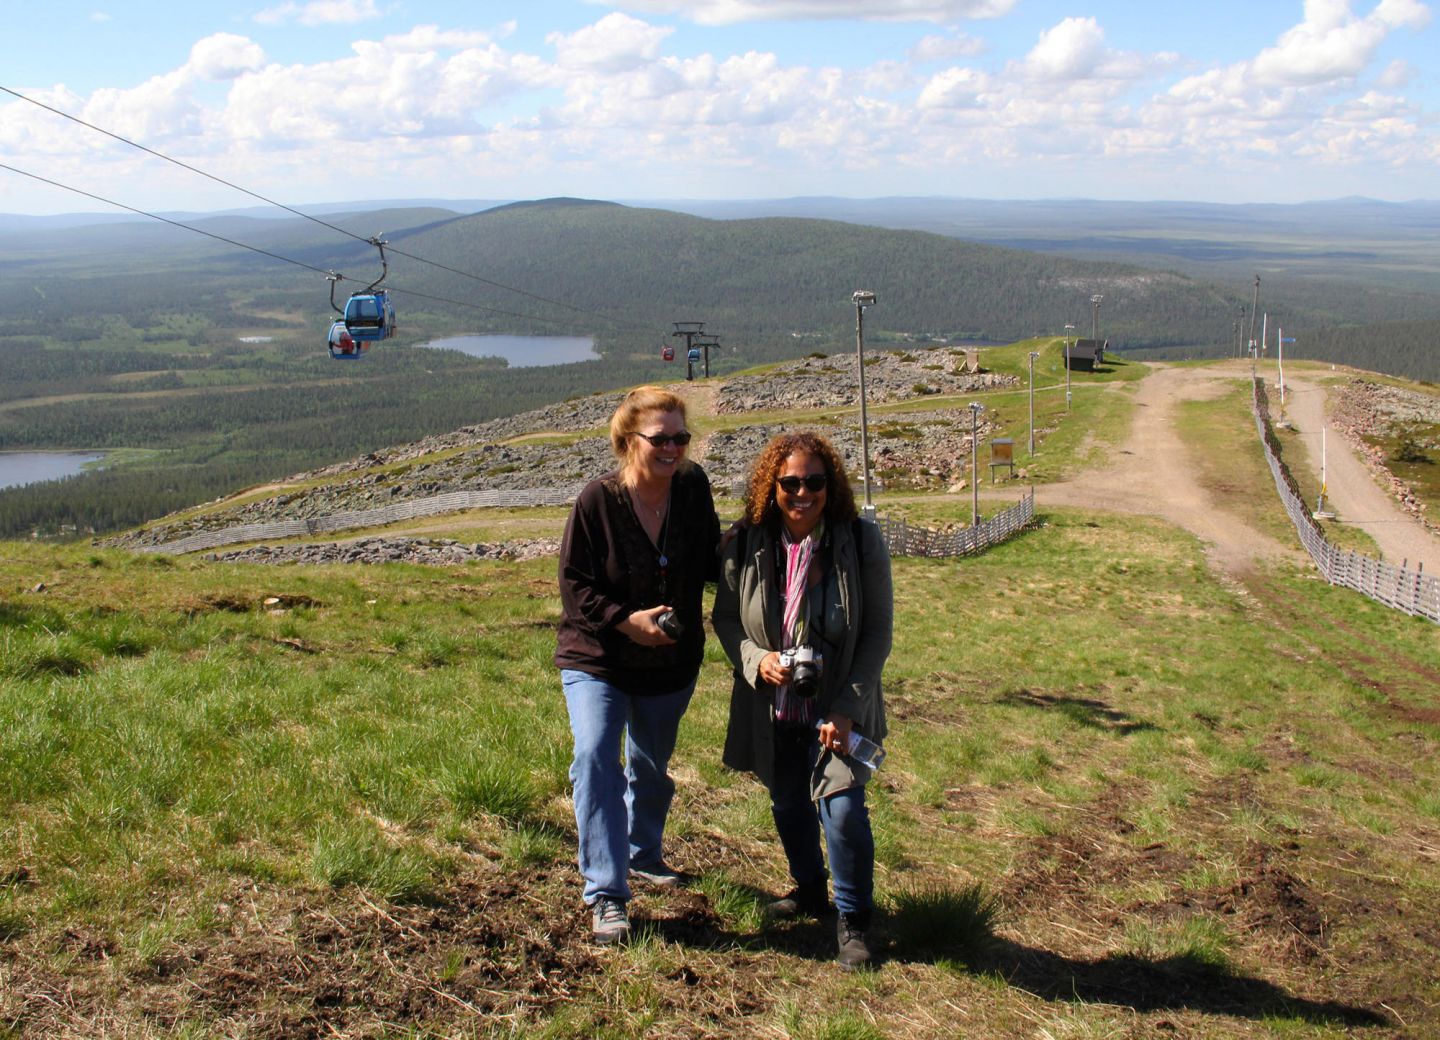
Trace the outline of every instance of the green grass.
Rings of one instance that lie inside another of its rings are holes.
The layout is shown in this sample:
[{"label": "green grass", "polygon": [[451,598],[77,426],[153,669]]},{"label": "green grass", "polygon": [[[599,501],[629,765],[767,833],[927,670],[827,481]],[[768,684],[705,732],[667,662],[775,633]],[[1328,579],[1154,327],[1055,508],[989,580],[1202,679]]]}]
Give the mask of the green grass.
[{"label": "green grass", "polygon": [[[700,878],[691,893],[639,895],[640,941],[628,951],[590,949],[574,876],[574,821],[567,795],[569,728],[551,659],[558,608],[552,560],[457,567],[256,567],[7,542],[0,553],[0,949],[8,969],[76,980],[82,1015],[106,1013],[136,1036],[177,1036],[149,1019],[138,998],[193,999],[201,966],[280,935],[313,967],[377,997],[413,978],[411,1014],[379,1010],[364,1020],[376,1035],[454,1035],[476,1021],[464,1007],[506,992],[492,1036],[742,1035],[751,1024],[790,1036],[1033,1036],[1037,1027],[1077,1037],[1177,1027],[1207,1037],[1334,1036],[1336,1007],[1377,1009],[1375,994],[1393,994],[1412,1029],[1440,1028],[1440,963],[1422,923],[1440,916],[1427,850],[1440,843],[1440,721],[1434,716],[1435,627],[1321,582],[1307,567],[1270,566],[1240,584],[1213,577],[1195,540],[1156,520],[1052,509],[1037,527],[973,559],[895,561],[897,635],[885,679],[892,728],[887,761],[870,788],[888,963],[858,981],[833,970],[827,925],[766,928],[759,909],[789,884],[762,787],[719,766],[731,680],[713,638],[674,761],[678,786],[667,855]],[[1284,534],[1243,399],[1229,394],[1186,411],[1186,437],[1226,454],[1236,518]],[[1186,993],[1231,986],[1211,1002],[1124,1009],[1125,987],[1086,989],[1082,981],[1108,966],[1142,965]],[[240,997],[232,1009],[193,1008],[173,1021],[203,1023],[279,1012]],[[1129,394],[1090,387],[1082,397],[1120,424]],[[356,942],[325,962],[313,923],[335,921],[334,942]],[[1320,919],[1322,953],[1301,956],[1289,942]],[[345,1028],[310,991],[306,1022]],[[955,503],[914,501],[915,516],[942,519]],[[14,1021],[17,997],[0,996],[0,1023]],[[293,605],[271,615],[267,595]]]}]

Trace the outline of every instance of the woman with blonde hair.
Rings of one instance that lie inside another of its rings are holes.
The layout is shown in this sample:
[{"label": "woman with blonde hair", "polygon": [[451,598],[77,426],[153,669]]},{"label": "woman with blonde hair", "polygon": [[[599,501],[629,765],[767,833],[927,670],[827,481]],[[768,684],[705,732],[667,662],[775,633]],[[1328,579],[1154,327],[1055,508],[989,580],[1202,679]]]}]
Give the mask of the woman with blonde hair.
[{"label": "woman with blonde hair", "polygon": [[[828,882],[833,875],[839,964],[851,970],[873,961],[870,931],[873,902],[874,842],[864,792],[872,768],[850,755],[852,733],[880,744],[887,732],[880,676],[891,647],[893,603],[889,553],[876,524],[859,521],[850,485],[838,453],[825,437],[809,431],[773,437],[754,465],[746,497],[746,530],[725,547],[712,617],[716,633],[734,667],[730,716],[723,757],[726,766],[755,773],[769,788],[773,817],[795,887],[769,906],[771,916],[822,916],[830,910]],[[829,864],[828,874],[819,848],[822,830]]]},{"label": "woman with blonde hair", "polygon": [[630,880],[670,887],[682,880],[662,859],[662,835],[675,787],[667,771],[680,721],[692,695],[703,654],[702,586],[716,575],[719,528],[707,476],[684,456],[690,439],[683,399],[661,388],[646,385],[628,393],[612,417],[609,438],[620,467],[583,488],[568,519],[560,549],[559,584],[562,607],[555,661],[560,670],[575,745],[571,770],[585,903],[592,908],[592,933],[598,942],[618,942],[629,937]]}]

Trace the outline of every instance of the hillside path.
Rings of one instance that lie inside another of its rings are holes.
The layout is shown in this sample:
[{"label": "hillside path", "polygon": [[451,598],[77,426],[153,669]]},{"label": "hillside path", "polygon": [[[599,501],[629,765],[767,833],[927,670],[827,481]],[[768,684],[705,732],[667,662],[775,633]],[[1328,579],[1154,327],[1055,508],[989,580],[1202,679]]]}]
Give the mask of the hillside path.
[{"label": "hillside path", "polygon": [[1258,559],[1303,558],[1303,551],[1247,526],[1241,518],[1222,509],[1213,494],[1201,485],[1188,459],[1189,450],[1174,428],[1180,402],[1215,398],[1240,377],[1240,371],[1227,366],[1181,367],[1152,364],[1150,374],[1137,385],[1134,423],[1109,466],[1085,472],[1068,481],[1036,486],[1036,505],[1065,505],[1160,517],[1194,534],[1205,544],[1207,556],[1218,570],[1234,575],[1249,569]]},{"label": "hillside path", "polygon": [[[1326,388],[1301,380],[1287,379],[1285,415],[1294,425],[1306,449],[1307,457],[1302,464],[1308,466],[1319,484],[1322,455],[1322,428],[1328,428],[1324,444],[1327,474],[1327,506],[1344,523],[1363,530],[1375,540],[1385,561],[1398,567],[1407,561],[1412,570],[1422,561],[1431,572],[1440,567],[1440,539],[1409,514],[1377,484],[1370,471],[1343,433],[1330,424],[1326,414]],[[1272,408],[1278,406],[1278,393],[1271,390]]]}]

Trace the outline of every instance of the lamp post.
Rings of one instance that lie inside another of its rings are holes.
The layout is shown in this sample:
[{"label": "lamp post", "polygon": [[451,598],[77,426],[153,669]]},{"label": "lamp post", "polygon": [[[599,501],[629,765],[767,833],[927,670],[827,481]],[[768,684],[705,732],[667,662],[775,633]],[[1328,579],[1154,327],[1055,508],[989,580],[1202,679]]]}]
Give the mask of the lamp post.
[{"label": "lamp post", "polygon": [[1254,281],[1254,293],[1250,313],[1248,337],[1248,345],[1251,356],[1255,358],[1255,319],[1258,308],[1258,295],[1261,279],[1257,272]]},{"label": "lamp post", "polygon": [[1103,298],[1103,294],[1094,294],[1090,299],[1092,306],[1092,339],[1098,344],[1099,340],[1098,333],[1098,314],[1099,306]]},{"label": "lamp post", "polygon": [[866,307],[874,305],[877,299],[872,291],[858,290],[851,295],[856,312],[857,361],[859,376],[862,462],[864,497],[863,515],[870,520],[875,520],[875,510],[871,495],[870,464],[868,441],[868,422],[866,398],[865,367],[863,352],[863,315]]},{"label": "lamp post", "polygon": [[1071,341],[1075,327],[1074,323],[1068,323],[1064,326],[1066,331],[1065,350],[1066,390],[1066,411],[1069,412],[1071,405],[1070,372],[1070,357]]},{"label": "lamp post", "polygon": [[984,410],[982,405],[977,402],[972,402],[968,405],[972,413],[972,527],[978,526],[979,513],[978,504],[978,414]]},{"label": "lamp post", "polygon": [[1032,457],[1035,453],[1034,420],[1034,360],[1039,356],[1038,352],[1030,351],[1029,355],[1029,453]]}]

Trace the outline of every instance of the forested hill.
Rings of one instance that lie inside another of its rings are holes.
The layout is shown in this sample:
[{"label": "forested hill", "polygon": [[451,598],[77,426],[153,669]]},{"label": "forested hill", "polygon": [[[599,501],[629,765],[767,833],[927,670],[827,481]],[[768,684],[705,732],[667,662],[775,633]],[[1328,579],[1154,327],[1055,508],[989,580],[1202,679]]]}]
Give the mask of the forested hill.
[{"label": "forested hill", "polygon": [[[792,356],[802,349],[837,349],[853,337],[854,314],[846,304],[855,289],[873,289],[879,301],[872,317],[875,334],[932,334],[1008,341],[1039,333],[1058,334],[1067,322],[1088,324],[1090,294],[1105,294],[1104,333],[1114,340],[1155,345],[1194,341],[1198,335],[1223,341],[1241,297],[1218,287],[1131,266],[1068,260],[914,231],[898,231],[823,220],[780,218],[721,221],[656,210],[560,200],[492,210],[433,226],[396,240],[404,250],[547,297],[616,316],[616,324],[595,323],[604,349],[634,340],[621,321],[665,330],[675,320],[701,320],[732,341],[742,341],[750,358]],[[479,305],[537,313],[545,309],[530,300],[432,269],[423,276],[439,295],[462,294]],[[397,259],[391,268],[397,286],[423,272]]]},{"label": "forested hill", "polygon": [[[389,281],[400,309],[402,338],[465,332],[591,334],[609,357],[652,355],[673,320],[699,320],[741,354],[721,353],[720,366],[844,349],[853,342],[852,291],[872,289],[879,298],[866,326],[878,345],[912,335],[1004,340],[1062,332],[1068,322],[1089,333],[1091,295],[1103,294],[1099,333],[1118,348],[1210,347],[1222,354],[1233,342],[1233,321],[1251,302],[1251,277],[1213,281],[1145,267],[1036,253],[925,232],[800,217],[717,220],[669,211],[568,197],[511,204],[468,215],[422,206],[336,215],[325,220],[363,238],[382,232],[391,244]],[[317,330],[328,311],[327,285],[317,275],[276,261],[275,255],[348,276],[341,289],[363,284],[381,273],[374,247],[308,220],[228,216],[193,222],[205,230],[276,254],[268,257],[167,225],[129,224],[0,235],[0,316],[9,334],[93,341],[112,317],[146,328],[164,314],[195,313],[219,327],[253,329],[279,315],[313,315]],[[1321,328],[1440,319],[1440,295],[1364,285],[1338,290],[1326,283],[1267,275],[1261,305],[1275,323],[1302,335]]]}]

